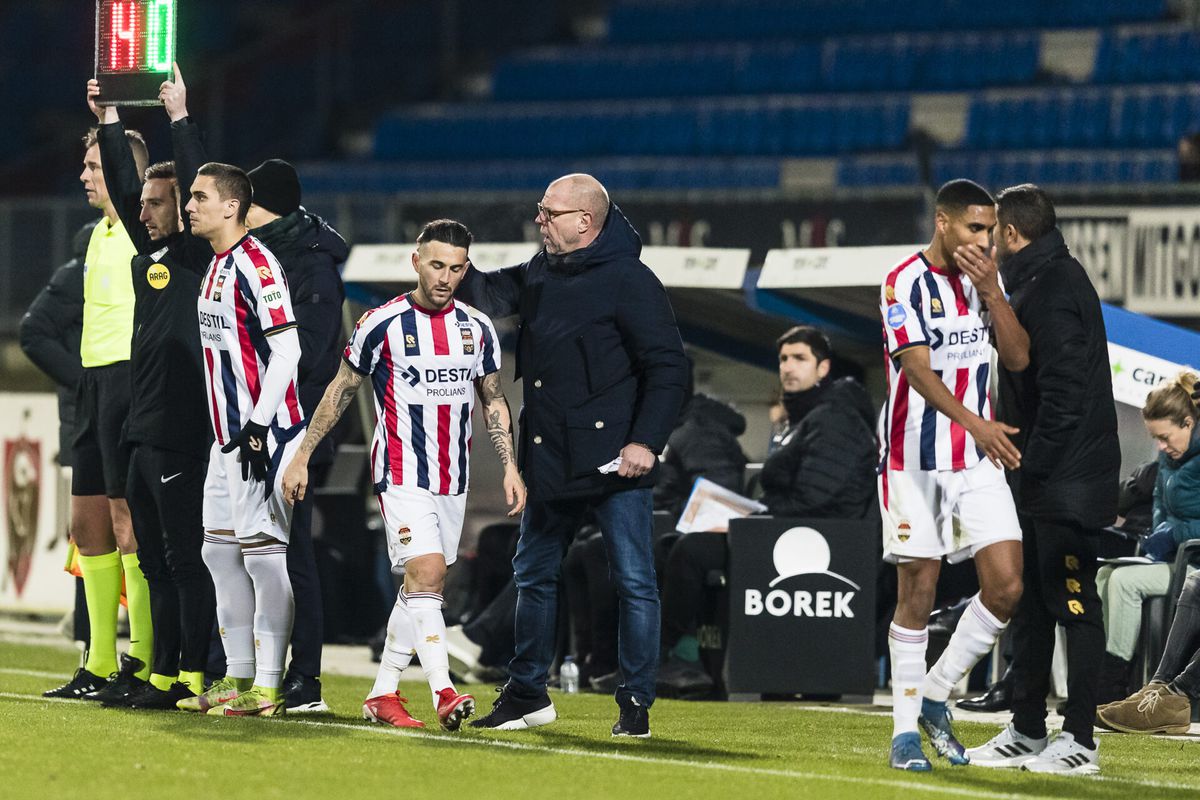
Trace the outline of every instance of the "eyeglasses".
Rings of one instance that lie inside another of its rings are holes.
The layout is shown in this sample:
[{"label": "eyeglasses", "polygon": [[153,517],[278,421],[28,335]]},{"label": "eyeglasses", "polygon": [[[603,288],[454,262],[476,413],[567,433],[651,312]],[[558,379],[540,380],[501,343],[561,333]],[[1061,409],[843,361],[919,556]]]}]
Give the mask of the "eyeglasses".
[{"label": "eyeglasses", "polygon": [[555,210],[547,208],[539,202],[536,205],[539,215],[545,218],[547,222],[552,221],[558,217],[566,214],[578,212],[589,213],[584,209]]}]

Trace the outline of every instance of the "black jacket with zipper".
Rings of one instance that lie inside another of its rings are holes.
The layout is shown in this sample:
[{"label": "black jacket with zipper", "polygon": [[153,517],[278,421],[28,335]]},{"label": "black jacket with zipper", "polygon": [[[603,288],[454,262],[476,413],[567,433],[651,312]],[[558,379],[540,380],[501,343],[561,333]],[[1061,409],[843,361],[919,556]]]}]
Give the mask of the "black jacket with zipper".
[{"label": "black jacket with zipper", "polygon": [[1099,298],[1084,268],[1069,252],[1061,233],[1056,229],[1007,258],[1000,268],[1013,310],[1030,337],[1030,365],[1017,374],[1000,366],[999,419],[1021,430],[1013,439],[1022,454],[1021,468],[1009,475],[1019,512],[1030,517],[1070,522],[1085,528],[1101,528],[1114,522],[1117,512],[1120,454],[1106,333]]},{"label": "black jacket with zipper", "polygon": [[544,501],[564,498],[597,497],[616,491],[653,486],[659,473],[658,466],[637,480],[597,471],[613,460],[628,443],[641,443],[660,454],[677,420],[688,382],[688,367],[675,319],[664,287],[652,271],[639,260],[642,240],[615,204],[611,204],[604,227],[590,246],[556,258],[542,250],[525,264],[486,273],[471,269],[458,289],[458,296],[494,319],[519,314],[515,376],[523,381],[524,397],[518,432],[518,461],[532,498]]}]

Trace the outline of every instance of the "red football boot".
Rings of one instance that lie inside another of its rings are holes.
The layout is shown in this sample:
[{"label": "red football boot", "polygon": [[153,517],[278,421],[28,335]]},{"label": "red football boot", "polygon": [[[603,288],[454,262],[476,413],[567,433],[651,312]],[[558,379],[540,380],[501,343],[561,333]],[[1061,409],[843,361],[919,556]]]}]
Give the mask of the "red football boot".
[{"label": "red football boot", "polygon": [[475,710],[474,698],[468,694],[460,694],[452,687],[448,687],[437,692],[439,698],[437,712],[441,726],[445,729],[451,731],[458,730],[464,720],[472,715]]},{"label": "red football boot", "polygon": [[364,719],[374,722],[405,728],[421,728],[425,727],[424,723],[411,717],[404,706],[408,700],[397,692],[367,699],[362,706],[362,714]]}]

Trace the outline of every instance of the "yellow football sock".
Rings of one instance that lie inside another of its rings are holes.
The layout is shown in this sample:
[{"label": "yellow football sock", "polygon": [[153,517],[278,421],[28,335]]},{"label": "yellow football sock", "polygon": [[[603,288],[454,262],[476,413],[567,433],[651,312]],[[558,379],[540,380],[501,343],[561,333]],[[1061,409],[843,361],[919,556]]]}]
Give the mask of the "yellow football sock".
[{"label": "yellow football sock", "polygon": [[252,689],[259,692],[270,701],[274,703],[279,702],[282,696],[282,690],[277,687],[273,688],[254,685]]},{"label": "yellow football sock", "polygon": [[90,637],[85,667],[90,673],[106,678],[117,671],[116,644],[117,611],[119,606],[121,590],[121,562],[119,552],[115,550],[107,554],[96,556],[80,555],[78,559],[84,583],[86,603],[89,617]]},{"label": "yellow football sock", "polygon": [[150,684],[161,691],[167,691],[179,677],[177,675],[167,676],[151,672],[149,679]]},{"label": "yellow football sock", "polygon": [[130,630],[129,655],[142,661],[146,665],[135,674],[140,679],[145,680],[149,677],[153,653],[153,632],[148,584],[140,568],[140,563],[136,552],[120,556],[125,576],[125,589]]},{"label": "yellow football sock", "polygon": [[244,692],[253,688],[253,677],[248,678],[232,678],[236,689],[240,692]]},{"label": "yellow football sock", "polygon": [[177,679],[185,685],[196,695],[203,693],[204,689],[204,675],[202,671],[191,672],[181,671]]}]

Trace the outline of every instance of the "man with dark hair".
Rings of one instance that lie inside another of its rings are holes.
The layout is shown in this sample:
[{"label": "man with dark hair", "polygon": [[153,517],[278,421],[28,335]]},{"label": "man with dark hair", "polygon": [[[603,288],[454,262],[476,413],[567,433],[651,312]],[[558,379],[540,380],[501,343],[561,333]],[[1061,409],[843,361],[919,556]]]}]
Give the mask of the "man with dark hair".
[{"label": "man with dark hair", "polygon": [[[138,546],[125,497],[129,450],[120,441],[130,402],[130,352],[133,329],[134,295],[129,264],[136,251],[109,195],[100,158],[97,130],[92,128],[84,138],[84,169],[80,175],[89,203],[105,215],[92,230],[84,261],[84,300],[80,355],[83,369],[77,395],[77,416],[72,461],[71,533],[78,550],[90,625],[89,641],[83,665],[67,684],[44,693],[47,697],[102,700],[111,695],[98,695],[112,679],[118,683],[114,691],[149,676],[153,634],[148,586],[138,561]],[[116,647],[117,614],[124,580],[130,623],[130,647],[118,662]],[[139,178],[148,164],[148,153],[141,135],[131,130],[124,134],[133,152]]]},{"label": "man with dark hair", "polygon": [[[890,765],[897,769],[927,771],[932,766],[921,750],[919,724],[939,754],[954,764],[968,763],[964,748],[955,737],[946,701],[952,689],[991,648],[1010,618],[1021,592],[1021,530],[1002,468],[1017,469],[1021,454],[1008,438],[1017,429],[992,421],[989,374],[993,351],[1008,368],[1020,371],[1028,362],[1029,340],[1004,296],[990,253],[997,212],[988,191],[968,180],[954,180],[943,186],[937,195],[934,232],[930,245],[892,268],[881,285],[880,304],[888,363],[888,401],[880,420],[881,457],[879,495],[883,521],[883,558],[897,565],[898,599],[888,638],[892,669],[893,731]],[[981,589],[972,599],[938,662],[926,672],[927,627],[943,557],[952,564],[973,557]]]},{"label": "man with dark hair", "polygon": [[179,700],[179,708],[225,716],[268,716],[284,713],[282,681],[293,616],[293,600],[286,555],[292,514],[282,495],[278,467],[296,451],[306,421],[299,401],[297,371],[301,348],[288,286],[277,258],[245,228],[251,193],[250,181],[241,169],[227,164],[209,163],[199,168],[186,208],[194,234],[206,240],[215,254],[203,279],[197,303],[205,370],[206,398],[216,441],[210,450],[203,505],[204,544],[201,552],[215,585],[218,621],[226,658],[226,675],[198,697]]},{"label": "man with dark hair", "polygon": [[640,261],[641,239],[594,176],[574,173],[552,181],[536,206],[543,249],[525,264],[487,273],[472,270],[462,284],[463,296],[492,316],[520,315],[516,371],[525,384],[519,458],[531,499],[522,520],[514,566],[519,598],[515,618],[516,653],[509,665],[510,678],[489,714],[471,725],[508,730],[549,724],[557,715],[545,688],[554,655],[557,586],[563,556],[589,508],[594,509],[611,556],[610,565],[620,596],[619,660],[623,681],[614,694],[620,710],[613,736],[649,737],[649,708],[654,699],[660,635],[659,603],[652,550],[652,488],[657,476],[657,459],[677,419],[687,381],[687,362],[667,294],[656,276]]},{"label": "man with dark hair", "polygon": [[[308,416],[315,412],[324,391],[337,372],[342,347],[341,330],[344,290],[340,273],[350,251],[344,240],[326,221],[301,207],[301,183],[291,163],[272,158],[248,173],[254,194],[247,219],[252,234],[278,257],[289,284],[300,337],[299,388],[301,405]],[[290,713],[323,712],[329,709],[322,696],[320,679],[324,624],[321,588],[312,538],[314,494],[310,493],[294,505],[287,566],[293,589],[295,612],[291,643],[292,658],[284,682],[285,705]],[[323,485],[335,456],[335,437],[325,437],[309,461],[314,487]]]},{"label": "man with dark hair", "polygon": [[[212,254],[206,241],[193,236],[180,219],[176,163],[162,161],[144,169],[144,184],[115,106],[98,106],[101,86],[94,78],[88,85],[89,105],[100,121],[98,136],[101,159],[116,210],[139,252],[131,262],[135,301],[131,361],[132,397],[124,436],[131,449],[127,489],[130,510],[139,543],[138,556],[149,586],[154,634],[154,654],[148,681],[116,681],[104,690],[104,704],[144,708],[175,709],[177,701],[201,693],[214,615],[213,584],[200,556],[203,537],[200,521],[209,434],[199,342],[193,313],[202,275]],[[173,144],[186,185],[205,158],[197,127],[188,120],[185,85],[177,69],[173,81],[164,81],[159,94],[170,120]]]},{"label": "man with dark hair", "polygon": [[416,653],[430,686],[435,712],[443,729],[456,730],[475,711],[474,697],[458,692],[450,679],[446,629],[442,611],[446,568],[456,561],[466,503],[469,462],[469,429],[475,391],[483,405],[488,431],[504,468],[503,486],[514,517],[525,505],[525,487],[517,469],[512,436],[511,413],[501,387],[499,343],[489,318],[453,297],[469,268],[470,234],[461,223],[440,219],[425,226],[412,257],[418,288],[362,315],[344,351],[342,366],[321,400],[295,458],[288,463],[283,481],[285,499],[295,504],[306,496],[309,459],[322,438],[330,431],[368,375],[375,389],[377,423],[371,448],[372,476],[384,524],[393,572],[405,578],[388,622],[386,642],[376,680],[361,709],[365,719],[398,727],[424,727],[410,716],[398,691],[401,674]]},{"label": "man with dark hair", "polygon": [[[833,352],[829,338],[817,327],[804,325],[791,328],[776,340],[779,378],[787,424],[778,434],[759,474],[763,502],[772,516],[859,519],[869,516],[875,495],[876,439],[874,430],[875,410],[863,386],[851,378],[829,381]],[[667,560],[663,590],[663,646],[669,655],[660,673],[660,688],[678,694],[689,694],[712,687],[712,680],[698,667],[699,649],[696,634],[709,572],[726,569],[729,558],[726,534],[697,531],[682,535],[672,547]]]},{"label": "man with dark hair", "polygon": [[[1090,775],[1099,771],[1098,746],[1093,737],[1097,682],[1106,647],[1101,604],[1096,587],[1096,534],[1116,518],[1120,455],[1106,334],[1099,299],[1083,267],[1071,256],[1056,223],[1053,206],[1041,188],[1026,184],[1004,190],[997,196],[999,229],[995,248],[1012,307],[1030,337],[1030,363],[1026,370],[1001,369],[1000,418],[1021,429],[1017,442],[1023,454],[1020,469],[1010,476],[1024,533],[1024,593],[1013,620],[1012,723],[988,743],[970,751],[973,764],[1003,767],[1021,766],[1032,771]],[[1063,625],[1067,635],[1068,697],[1062,733],[1048,743],[1045,719],[1056,624]]]}]

